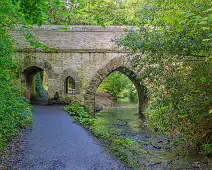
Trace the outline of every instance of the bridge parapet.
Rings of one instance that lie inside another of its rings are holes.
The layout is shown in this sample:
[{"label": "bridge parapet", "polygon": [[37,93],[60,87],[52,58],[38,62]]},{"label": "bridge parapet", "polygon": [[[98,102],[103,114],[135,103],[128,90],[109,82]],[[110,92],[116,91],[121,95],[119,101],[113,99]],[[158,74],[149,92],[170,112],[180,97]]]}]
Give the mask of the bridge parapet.
[{"label": "bridge parapet", "polygon": [[[93,52],[127,52],[117,46],[113,40],[115,40],[124,34],[126,30],[131,30],[135,28],[133,27],[112,26],[106,28],[94,26],[71,26],[65,27],[60,25],[58,26],[54,25],[49,26],[45,25],[47,26],[35,27],[33,28],[35,29],[29,32],[34,36],[36,41],[50,48],[48,52]],[[27,42],[23,34],[16,30],[11,32],[12,37],[15,39],[15,47],[16,51],[21,52],[39,52],[40,49],[37,49],[31,46],[29,42]],[[28,35],[29,31],[26,30],[22,32]]]}]

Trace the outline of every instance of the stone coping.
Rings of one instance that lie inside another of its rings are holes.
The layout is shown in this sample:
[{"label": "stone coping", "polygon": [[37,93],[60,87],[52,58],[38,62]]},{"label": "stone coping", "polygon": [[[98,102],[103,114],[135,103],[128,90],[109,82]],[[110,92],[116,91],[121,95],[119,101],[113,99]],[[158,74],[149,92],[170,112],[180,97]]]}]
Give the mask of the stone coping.
[{"label": "stone coping", "polygon": [[[72,32],[119,32],[132,31],[136,30],[136,27],[130,26],[110,26],[106,27],[98,26],[91,26],[85,25],[87,26],[75,25],[68,25],[67,27],[63,25],[46,25],[38,26],[36,25],[32,27],[36,30],[43,31],[55,31]],[[16,27],[19,29],[22,27],[20,26]]]},{"label": "stone coping", "polygon": [[132,52],[128,50],[127,52],[127,50],[119,49],[66,49],[56,48],[58,49],[54,48],[49,48],[48,51],[44,51],[35,49],[36,48],[17,48],[16,47],[15,52],[32,53],[116,53],[114,54],[119,53],[133,54],[132,53]]}]

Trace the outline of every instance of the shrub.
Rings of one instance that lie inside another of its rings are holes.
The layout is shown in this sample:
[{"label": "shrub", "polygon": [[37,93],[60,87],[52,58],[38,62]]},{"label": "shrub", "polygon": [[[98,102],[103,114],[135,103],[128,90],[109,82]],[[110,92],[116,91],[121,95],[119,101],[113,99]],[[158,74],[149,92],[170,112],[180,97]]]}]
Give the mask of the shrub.
[{"label": "shrub", "polygon": [[[31,109],[29,104],[22,95],[22,87],[17,71],[17,67],[16,63],[12,59],[13,54],[13,50],[12,45],[6,31],[0,26],[0,36],[1,34],[0,43],[0,150],[5,147],[8,142],[11,141],[12,137],[18,134],[20,128],[24,128],[30,124],[32,118]],[[0,8],[1,10],[1,5]]]},{"label": "shrub", "polygon": [[206,155],[208,155],[212,156],[212,144],[204,144],[203,146],[203,150]]},{"label": "shrub", "polygon": [[212,105],[212,66],[212,62],[201,62],[197,63],[186,63],[176,70],[172,72],[169,70],[172,74],[167,74],[166,80],[164,82],[165,89],[160,89],[158,93],[160,97],[156,98],[152,103],[151,109],[146,112],[148,118],[149,126],[156,128],[165,133],[171,134],[175,133],[175,138],[177,138],[184,142],[184,144],[195,147],[200,148],[202,144],[206,143],[210,140],[212,140],[212,115],[210,112]]}]

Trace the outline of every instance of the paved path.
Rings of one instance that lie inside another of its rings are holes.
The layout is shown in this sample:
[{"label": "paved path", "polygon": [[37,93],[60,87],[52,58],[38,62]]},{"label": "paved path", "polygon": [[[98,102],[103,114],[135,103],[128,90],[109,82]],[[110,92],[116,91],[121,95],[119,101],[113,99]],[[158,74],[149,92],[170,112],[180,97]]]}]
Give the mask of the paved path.
[{"label": "paved path", "polygon": [[86,169],[90,170],[117,169],[126,169],[116,158],[109,154],[105,148],[97,141],[85,130],[80,126],[73,122],[73,120],[66,113],[62,112],[60,107],[52,106],[34,106],[34,110],[35,122],[33,128],[25,138],[24,151],[21,156],[22,161],[18,163],[18,169],[23,170],[82,170]]}]

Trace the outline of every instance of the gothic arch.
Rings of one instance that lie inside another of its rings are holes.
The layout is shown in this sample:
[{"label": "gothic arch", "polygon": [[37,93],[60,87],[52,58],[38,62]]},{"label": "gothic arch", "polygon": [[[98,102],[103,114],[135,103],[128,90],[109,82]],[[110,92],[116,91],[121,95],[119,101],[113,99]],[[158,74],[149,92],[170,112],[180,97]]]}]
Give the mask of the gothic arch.
[{"label": "gothic arch", "polygon": [[84,100],[85,106],[85,107],[89,112],[91,114],[95,116],[95,94],[99,86],[104,79],[110,74],[115,71],[118,71],[124,74],[125,75],[132,81],[136,88],[138,93],[139,102],[138,105],[139,112],[142,116],[142,112],[144,112],[147,101],[146,89],[142,82],[136,74],[131,68],[129,62],[127,62],[126,57],[118,57],[120,58],[115,58],[113,59],[102,68],[97,71],[97,72],[90,81],[87,89],[85,93],[85,98],[84,96],[85,102]]},{"label": "gothic arch", "polygon": [[32,94],[34,94],[36,88],[35,85],[35,75],[40,72],[44,72],[45,71],[41,68],[36,66],[31,66],[25,69],[24,70],[22,73],[22,82],[24,83],[25,89],[25,97],[29,100],[31,100]]},{"label": "gothic arch", "polygon": [[44,60],[44,62],[34,62],[30,64],[26,65],[28,66],[23,66],[21,70],[21,73],[24,74],[28,74],[28,70],[33,67],[35,67],[39,68],[47,73],[49,79],[57,78],[58,75],[56,74],[52,67],[50,63]]},{"label": "gothic arch", "polygon": [[73,94],[79,94],[81,90],[81,82],[77,72],[74,70],[70,68],[65,70],[61,73],[59,80],[60,78],[60,85],[62,94],[66,93],[65,92],[64,87],[65,80],[68,78],[66,77],[70,77],[74,79],[75,83],[75,93]]}]

